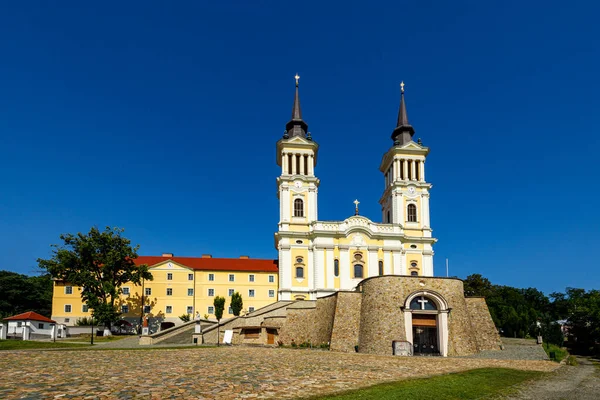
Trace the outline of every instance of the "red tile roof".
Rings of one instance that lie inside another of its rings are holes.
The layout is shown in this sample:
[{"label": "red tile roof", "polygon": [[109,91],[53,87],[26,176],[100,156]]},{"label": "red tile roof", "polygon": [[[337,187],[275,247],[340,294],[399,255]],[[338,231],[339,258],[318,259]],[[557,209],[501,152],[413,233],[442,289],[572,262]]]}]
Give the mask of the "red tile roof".
[{"label": "red tile roof", "polygon": [[35,312],[31,311],[29,312],[28,312],[9,317],[3,319],[6,320],[32,320],[52,323],[56,323],[55,321],[41,315]]},{"label": "red tile roof", "polygon": [[146,264],[150,267],[165,261],[169,260],[195,270],[218,271],[239,271],[262,272],[272,272],[277,273],[278,269],[277,260],[242,258],[212,258],[190,257],[174,257],[152,256],[139,256],[135,261],[135,265]]}]

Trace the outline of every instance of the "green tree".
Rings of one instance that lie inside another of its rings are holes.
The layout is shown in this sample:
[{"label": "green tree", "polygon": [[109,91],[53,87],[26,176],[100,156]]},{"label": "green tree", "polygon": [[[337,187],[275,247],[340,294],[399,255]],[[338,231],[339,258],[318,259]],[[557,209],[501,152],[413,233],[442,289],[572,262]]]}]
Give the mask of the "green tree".
[{"label": "green tree", "polygon": [[464,281],[464,291],[466,296],[471,296],[486,297],[490,296],[493,289],[492,285],[488,279],[479,274],[472,274],[467,277]]},{"label": "green tree", "polygon": [[33,311],[45,316],[50,317],[51,313],[53,282],[49,274],[37,276],[28,276],[9,271],[0,271],[0,318],[3,318],[29,311]]},{"label": "green tree", "polygon": [[217,346],[219,346],[220,338],[220,321],[223,315],[223,313],[225,306],[225,298],[220,296],[216,296],[213,302],[213,303],[215,310],[215,318],[216,316],[218,322],[217,327]]},{"label": "green tree", "polygon": [[243,308],[243,301],[242,297],[240,293],[236,291],[236,292],[232,294],[231,299],[231,305],[232,311],[234,316],[239,316],[241,311]]},{"label": "green tree", "polygon": [[52,277],[80,287],[82,301],[87,304],[92,313],[93,318],[104,324],[106,333],[110,334],[111,324],[119,318],[120,314],[115,303],[122,292],[121,286],[126,283],[137,285],[141,284],[142,279],[147,280],[153,279],[147,265],[136,266],[134,261],[138,256],[137,252],[139,246],[131,247],[131,241],[122,236],[124,229],[107,227],[103,232],[96,227],[92,227],[88,234],[64,234],[59,237],[64,243],[60,245],[53,245],[52,257],[48,259],[38,259],[38,264],[41,269],[47,271]]}]

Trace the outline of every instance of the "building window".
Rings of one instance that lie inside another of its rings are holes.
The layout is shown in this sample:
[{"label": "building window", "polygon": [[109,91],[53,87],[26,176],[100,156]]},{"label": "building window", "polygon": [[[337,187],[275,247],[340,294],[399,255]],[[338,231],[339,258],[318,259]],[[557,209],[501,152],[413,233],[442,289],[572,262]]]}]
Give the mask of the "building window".
[{"label": "building window", "polygon": [[255,311],[255,308],[253,307],[249,307],[248,310],[249,314],[250,313]]},{"label": "building window", "polygon": [[235,275],[233,274],[229,274],[228,278],[229,280],[229,282],[234,282],[235,280]]},{"label": "building window", "polygon": [[437,310],[437,307],[435,303],[430,299],[424,296],[417,296],[411,301],[410,305],[410,309],[413,310]]},{"label": "building window", "polygon": [[207,310],[208,312],[208,314],[214,314],[214,307],[212,306],[208,306]]},{"label": "building window", "polygon": [[363,278],[363,266],[360,264],[355,264],[354,267],[354,278]]},{"label": "building window", "polygon": [[295,160],[296,158],[296,174],[300,174],[300,155],[296,155]]},{"label": "building window", "polygon": [[411,276],[418,276],[418,272],[416,271],[411,271]]},{"label": "building window", "polygon": [[292,154],[288,154],[288,164],[287,162],[288,170],[288,174],[291,175],[292,175],[292,166],[293,158]]},{"label": "building window", "polygon": [[122,305],[121,308],[121,313],[124,314],[125,314],[129,312],[129,306],[127,305]]},{"label": "building window", "polygon": [[73,291],[72,288],[73,290],[72,286],[65,286],[65,294],[72,294]]},{"label": "building window", "polygon": [[150,296],[152,292],[151,288],[145,288],[145,294],[146,296]]},{"label": "building window", "polygon": [[82,307],[82,311],[83,313],[87,313],[89,310],[89,308],[87,304],[83,304]]},{"label": "building window", "polygon": [[193,296],[194,294],[194,289],[192,288],[188,288],[187,294],[189,295],[187,296]]},{"label": "building window", "polygon": [[188,279],[189,281],[193,281],[194,279],[194,275],[193,273],[189,273],[188,275]]},{"label": "building window", "polygon": [[44,324],[42,323],[38,323],[38,329],[44,329]]},{"label": "building window", "polygon": [[384,273],[384,268],[383,261],[380,260],[380,261],[378,262],[379,274],[381,277]]},{"label": "building window", "polygon": [[417,222],[417,209],[415,204],[409,204],[407,208],[408,220],[408,222]]},{"label": "building window", "polygon": [[269,290],[268,295],[269,293],[269,297],[275,297],[275,291],[273,290]]},{"label": "building window", "polygon": [[187,314],[193,314],[193,306],[187,306],[186,311]]},{"label": "building window", "polygon": [[301,266],[297,266],[296,269],[296,278],[304,278],[304,268]]},{"label": "building window", "polygon": [[303,199],[295,199],[294,202],[294,217],[304,217]]},{"label": "building window", "polygon": [[391,216],[390,211],[387,211],[387,223],[392,223],[391,218]]},{"label": "building window", "polygon": [[416,268],[418,267],[418,263],[416,261],[412,261],[410,265],[411,265],[412,268]]},{"label": "building window", "polygon": [[130,288],[128,287],[123,287],[122,290],[122,294],[125,295],[130,295]]},{"label": "building window", "polygon": [[208,274],[208,281],[214,281],[214,275],[215,274],[212,273]]},{"label": "building window", "polygon": [[228,289],[228,296],[231,296],[229,297],[233,296],[234,293],[234,289]]},{"label": "building window", "polygon": [[255,290],[253,289],[249,289],[248,293],[249,297],[254,297],[255,295]]},{"label": "building window", "polygon": [[17,327],[22,327],[22,323],[23,325],[22,321],[18,321],[17,323]]},{"label": "building window", "polygon": [[64,312],[67,313],[71,313],[72,309],[72,306],[70,304],[66,304],[64,307]]},{"label": "building window", "polygon": [[273,275],[269,275],[268,278],[268,282],[270,283],[274,283],[274,277]]},{"label": "building window", "polygon": [[146,315],[147,314],[151,312],[151,306],[147,305],[145,305],[143,309],[143,311]]},{"label": "building window", "polygon": [[334,275],[335,277],[339,277],[339,261],[340,260],[336,259],[334,261]]},{"label": "building window", "polygon": [[166,291],[166,295],[168,296],[172,296],[173,290],[172,288],[167,288]]},{"label": "building window", "polygon": [[228,309],[228,314],[233,314],[233,310],[231,306],[229,306]]},{"label": "building window", "polygon": [[69,323],[70,322],[70,318],[64,318],[64,322],[67,323]]},{"label": "building window", "polygon": [[254,282],[255,280],[255,276],[254,274],[250,274],[249,277],[249,282]]},{"label": "building window", "polygon": [[167,280],[172,280],[173,278],[173,274],[171,273],[167,273]]},{"label": "building window", "polygon": [[166,306],[166,311],[164,311],[168,314],[171,314],[172,312],[172,306]]},{"label": "building window", "polygon": [[214,295],[214,290],[213,288],[209,288],[208,291],[208,295],[209,297],[213,297]]}]

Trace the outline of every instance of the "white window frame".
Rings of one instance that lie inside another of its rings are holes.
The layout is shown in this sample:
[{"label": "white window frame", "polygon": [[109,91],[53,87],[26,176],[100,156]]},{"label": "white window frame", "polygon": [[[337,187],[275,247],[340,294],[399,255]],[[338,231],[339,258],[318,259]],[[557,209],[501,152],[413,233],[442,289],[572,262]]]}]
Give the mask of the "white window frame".
[{"label": "white window frame", "polygon": [[73,292],[73,287],[71,286],[65,286],[65,288],[64,293],[68,295],[72,294]]},{"label": "white window frame", "polygon": [[255,311],[255,307],[251,306],[248,308],[248,312],[250,313]]},{"label": "white window frame", "polygon": [[[67,313],[71,313],[72,311],[72,305],[70,304],[65,304],[64,307],[64,312]],[[68,311],[67,309],[68,307]]]},{"label": "white window frame", "polygon": [[228,296],[230,297],[235,293],[235,289],[228,289]]},{"label": "white window frame", "polygon": [[145,296],[151,296],[152,294],[152,288],[145,288],[145,292],[144,290]]},{"label": "white window frame", "polygon": [[214,281],[215,279],[215,274],[213,273],[209,273],[208,276],[208,281]]},{"label": "white window frame", "polygon": [[248,297],[255,297],[255,289],[249,289],[248,292]]},{"label": "white window frame", "polygon": [[229,274],[228,277],[228,281],[231,282],[235,282],[235,274]]},{"label": "white window frame", "polygon": [[173,280],[173,273],[169,273],[171,272],[167,273],[167,280]]},{"label": "white window frame", "polygon": [[130,293],[130,288],[128,287],[123,287],[122,290],[122,294],[125,295],[130,295],[131,291]]},{"label": "white window frame", "polygon": [[171,288],[167,288],[166,291],[166,296],[172,296],[173,294],[173,289]]},{"label": "white window frame", "polygon": [[229,306],[228,309],[228,314],[233,315],[233,310],[231,306]]},{"label": "white window frame", "polygon": [[151,306],[149,305],[144,305],[143,308],[144,306],[143,310],[143,313],[147,314],[151,312]]},{"label": "white window frame", "polygon": [[[190,296],[194,296],[194,289],[192,288],[188,288],[187,295]],[[191,294],[190,292],[191,290]]]},{"label": "white window frame", "polygon": [[248,276],[249,282],[255,282],[255,274],[249,274]]},{"label": "white window frame", "polygon": [[214,297],[215,295],[215,289],[213,288],[209,288],[208,287],[207,292],[208,297]]},{"label": "white window frame", "polygon": [[121,312],[122,314],[126,314],[129,313],[129,306],[127,305],[122,305],[121,308]]},{"label": "white window frame", "polygon": [[275,297],[275,290],[271,289],[270,289],[268,293],[269,293],[269,297],[272,298],[270,297]]},{"label": "white window frame", "polygon": [[192,273],[188,273],[188,281],[193,281],[194,279],[194,274]]},{"label": "white window frame", "polygon": [[165,310],[165,314],[172,314],[173,312],[173,307],[170,305],[166,305]]},{"label": "white window frame", "polygon": [[214,306],[208,306],[207,309],[208,314],[214,314]]},{"label": "white window frame", "polygon": [[193,314],[193,306],[187,306],[186,309],[186,313],[189,314]]},{"label": "white window frame", "polygon": [[86,304],[82,304],[82,312],[85,313],[89,312],[89,306]]},{"label": "white window frame", "polygon": [[275,281],[275,276],[273,275],[269,275],[268,280],[269,283],[274,283]]}]

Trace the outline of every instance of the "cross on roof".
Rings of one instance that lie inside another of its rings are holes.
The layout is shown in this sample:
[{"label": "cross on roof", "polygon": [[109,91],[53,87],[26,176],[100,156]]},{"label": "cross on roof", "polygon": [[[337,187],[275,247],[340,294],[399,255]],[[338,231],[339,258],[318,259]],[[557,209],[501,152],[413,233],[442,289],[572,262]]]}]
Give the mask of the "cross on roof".
[{"label": "cross on roof", "polygon": [[297,73],[294,78],[295,78],[296,84],[297,86],[299,83],[299,81],[300,77]]},{"label": "cross on roof", "polygon": [[403,81],[402,81],[400,85],[401,89],[401,92],[404,93],[404,87],[405,85]]},{"label": "cross on roof", "polygon": [[357,210],[359,210],[358,206],[360,203],[357,199],[353,202],[355,205],[355,215],[359,215],[359,211]]}]

